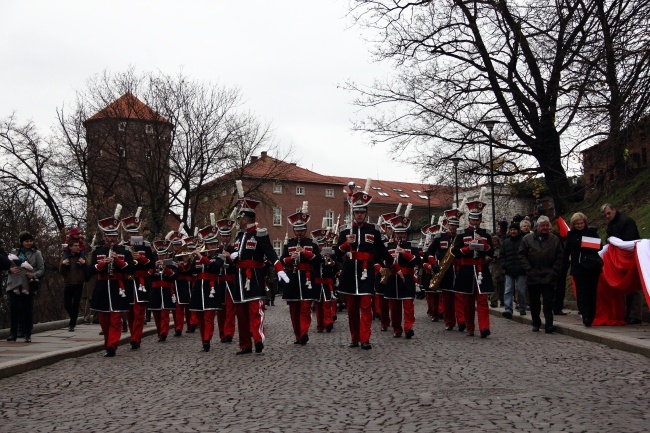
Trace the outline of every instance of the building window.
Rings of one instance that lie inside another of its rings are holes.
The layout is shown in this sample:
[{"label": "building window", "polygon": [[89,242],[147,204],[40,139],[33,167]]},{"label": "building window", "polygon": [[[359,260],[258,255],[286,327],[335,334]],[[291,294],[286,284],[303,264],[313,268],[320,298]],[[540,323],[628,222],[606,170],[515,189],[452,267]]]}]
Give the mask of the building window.
[{"label": "building window", "polygon": [[282,254],[282,241],[278,240],[274,240],[273,243],[273,249],[274,249],[277,256],[280,257]]},{"label": "building window", "polygon": [[272,192],[276,194],[281,194],[282,192],[282,184],[278,183],[277,183],[273,185],[273,190]]},{"label": "building window", "polygon": [[428,200],[428,197],[425,195],[419,195],[419,197],[425,200]]},{"label": "building window", "polygon": [[154,133],[154,129],[152,124],[147,124],[145,127],[145,133],[149,135],[153,135]]},{"label": "building window", "polygon": [[405,198],[409,198],[409,195],[405,193],[401,193],[400,195],[399,193],[399,196]]},{"label": "building window", "polygon": [[334,213],[332,210],[329,210],[325,211],[325,223],[326,227],[333,227],[334,225]]},{"label": "building window", "polygon": [[392,187],[393,191],[398,192],[403,192],[403,190],[399,188],[393,188]]},{"label": "building window", "polygon": [[326,189],[325,192],[325,197],[332,198],[334,198],[334,189]]},{"label": "building window", "polygon": [[124,132],[126,128],[126,122],[119,122],[118,125],[118,131]]},{"label": "building window", "polygon": [[381,190],[381,187],[373,186],[371,186],[371,189],[376,190]]},{"label": "building window", "polygon": [[273,226],[281,226],[282,224],[282,209],[279,207],[274,207],[273,210]]},{"label": "building window", "polygon": [[301,186],[297,186],[296,189],[296,195],[304,195],[305,193],[305,188]]},{"label": "building window", "polygon": [[126,150],[124,146],[119,146],[118,151],[118,156],[121,158],[125,158],[126,156]]},{"label": "building window", "polygon": [[381,196],[387,197],[390,195],[385,192],[381,191],[380,191],[377,193]]},{"label": "building window", "polygon": [[418,189],[412,189],[412,192],[418,194],[416,193],[421,193],[422,191]]}]

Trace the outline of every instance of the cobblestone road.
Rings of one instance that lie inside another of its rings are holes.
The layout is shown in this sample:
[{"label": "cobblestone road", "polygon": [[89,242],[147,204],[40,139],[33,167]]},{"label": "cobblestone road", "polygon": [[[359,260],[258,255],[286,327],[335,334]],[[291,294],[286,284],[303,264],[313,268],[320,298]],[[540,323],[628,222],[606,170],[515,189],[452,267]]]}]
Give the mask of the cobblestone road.
[{"label": "cobblestone road", "polygon": [[100,354],[87,355],[0,381],[0,432],[154,432],[241,431],[298,432],[319,431],[456,432],[516,431],[523,432],[642,432],[650,430],[650,362],[647,358],[564,336],[530,332],[530,327],[492,317],[492,335],[487,339],[469,338],[458,332],[445,332],[442,323],[432,323],[426,318],[424,301],[417,302],[415,336],[412,340],[392,338],[392,333],[380,333],[378,321],[373,324],[372,351],[348,348],[347,315],[341,313],[333,334],[312,334],[307,347],[293,345],[287,307],[280,302],[267,310],[267,342],[263,355],[235,356],[236,345],[214,342],[210,353],[201,352],[198,334],[187,334],[158,344],[153,336],[145,339],[139,352],[120,346],[117,357],[107,360]]}]

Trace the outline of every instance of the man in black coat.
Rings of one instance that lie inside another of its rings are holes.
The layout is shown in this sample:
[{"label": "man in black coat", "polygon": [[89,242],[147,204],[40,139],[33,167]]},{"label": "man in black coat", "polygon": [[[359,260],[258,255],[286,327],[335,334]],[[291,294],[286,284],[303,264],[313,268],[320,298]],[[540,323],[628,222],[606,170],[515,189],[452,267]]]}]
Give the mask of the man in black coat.
[{"label": "man in black coat", "polygon": [[[601,213],[607,221],[607,238],[616,237],[624,241],[631,241],[640,239],[640,235],[635,221],[630,217],[623,214],[610,204],[607,203],[601,206]],[[642,320],[642,309],[643,297],[640,290],[632,293],[626,296],[626,322],[631,325],[640,324]]]}]

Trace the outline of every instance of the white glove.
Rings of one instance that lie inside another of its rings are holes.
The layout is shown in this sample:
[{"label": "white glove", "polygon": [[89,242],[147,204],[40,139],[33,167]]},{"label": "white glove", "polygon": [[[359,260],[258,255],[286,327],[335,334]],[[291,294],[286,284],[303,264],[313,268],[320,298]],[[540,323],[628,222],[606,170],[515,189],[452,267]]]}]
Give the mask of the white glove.
[{"label": "white glove", "polygon": [[33,267],[27,262],[23,262],[20,267],[28,271],[32,271],[33,269]]},{"label": "white glove", "polygon": [[238,256],[238,252],[236,251],[230,254],[230,259],[234,261]]},{"label": "white glove", "polygon": [[282,270],[277,272],[278,277],[282,279],[285,283],[289,283],[291,281],[285,272],[285,271]]}]

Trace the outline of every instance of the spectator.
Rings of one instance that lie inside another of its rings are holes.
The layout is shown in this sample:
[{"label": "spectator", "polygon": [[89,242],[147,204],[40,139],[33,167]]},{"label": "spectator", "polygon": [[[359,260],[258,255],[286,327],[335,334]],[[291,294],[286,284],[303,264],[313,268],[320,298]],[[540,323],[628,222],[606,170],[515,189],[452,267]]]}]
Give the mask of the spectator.
[{"label": "spectator", "polygon": [[[526,216],[521,219],[520,224],[520,229],[522,240],[525,235],[531,232],[532,226],[531,220]],[[529,291],[526,285],[525,292],[525,298],[521,300],[519,298],[519,292],[516,292],[517,296],[517,304],[524,304],[527,310],[530,310]]]},{"label": "spectator", "polygon": [[494,252],[494,256],[489,259],[489,267],[495,291],[490,296],[490,306],[495,309],[499,304],[504,307],[504,299],[505,277],[502,266],[502,259],[500,254],[501,250],[501,238],[497,236],[492,238],[492,245]]},{"label": "spectator", "polygon": [[[640,239],[640,235],[635,221],[631,218],[623,214],[610,204],[607,203],[601,206],[601,213],[607,221],[607,238],[616,237],[624,241],[631,241]],[[643,297],[640,290],[632,293],[626,296],[626,322],[631,325],[640,324],[642,320],[642,309]]]},{"label": "spectator", "polygon": [[[33,299],[38,290],[40,279],[44,273],[44,262],[40,251],[36,248],[33,236],[28,232],[24,231],[19,234],[19,246],[11,252],[22,263],[28,264],[32,269],[24,272],[14,263],[10,270],[7,283],[7,288],[10,311],[10,321],[11,323],[10,334],[6,341],[15,341],[17,338],[19,325],[25,336],[25,342],[31,342],[31,335],[33,324]],[[13,290],[17,288],[20,288],[18,294]],[[27,293],[24,292],[27,287]]]},{"label": "spectator", "polygon": [[[572,265],[570,274],[573,278],[575,284],[578,309],[582,317],[583,324],[588,327],[592,324],[595,316],[597,288],[599,275],[603,267],[597,264],[600,259],[596,257],[600,248],[600,240],[596,228],[587,226],[588,221],[585,214],[578,212],[571,217],[569,225],[571,229],[567,236],[563,260],[564,266]],[[596,263],[595,267],[592,263]]]},{"label": "spectator", "polygon": [[70,254],[70,242],[78,242],[80,247],[79,254],[84,257],[86,253],[85,239],[81,232],[79,228],[73,226],[66,237],[66,242],[65,240],[64,248],[63,259],[67,259]]},{"label": "spectator", "polygon": [[553,324],[553,304],[554,290],[562,264],[562,246],[559,238],[551,232],[551,224],[549,218],[545,216],[540,216],[537,221],[536,232],[531,232],[522,239],[519,250],[520,264],[526,272],[527,286],[529,290],[531,314],[533,323],[533,331],[538,332],[541,326],[540,313],[540,295],[543,300],[543,311],[545,318],[545,333],[552,333],[556,330]]},{"label": "spectator", "polygon": [[505,310],[501,315],[511,320],[513,312],[513,299],[516,287],[517,295],[517,309],[522,316],[526,314],[526,273],[520,263],[518,252],[522,240],[522,236],[519,223],[514,222],[509,225],[509,235],[502,244],[500,253],[502,265],[505,276],[505,293],[504,298],[505,306]]},{"label": "spectator", "polygon": [[61,261],[59,268],[59,272],[64,278],[64,307],[70,318],[68,331],[73,332],[76,326],[85,277],[87,266],[87,262],[81,252],[81,246],[79,240],[71,240],[67,246],[68,256]]}]

